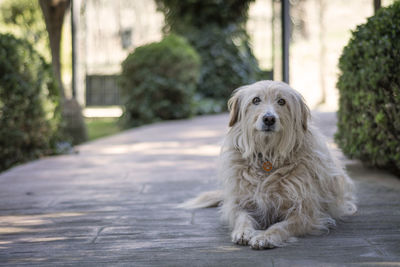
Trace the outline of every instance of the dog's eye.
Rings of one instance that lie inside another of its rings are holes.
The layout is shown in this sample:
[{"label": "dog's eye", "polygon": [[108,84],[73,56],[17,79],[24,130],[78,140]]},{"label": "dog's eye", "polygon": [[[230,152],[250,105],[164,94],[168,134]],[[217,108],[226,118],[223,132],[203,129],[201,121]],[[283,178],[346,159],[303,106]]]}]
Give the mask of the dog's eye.
[{"label": "dog's eye", "polygon": [[281,98],[281,99],[278,100],[277,103],[282,106],[285,105],[286,101],[285,100]]},{"label": "dog's eye", "polygon": [[258,97],[254,97],[256,98],[253,98],[252,102],[254,105],[258,105],[261,101],[262,100]]}]

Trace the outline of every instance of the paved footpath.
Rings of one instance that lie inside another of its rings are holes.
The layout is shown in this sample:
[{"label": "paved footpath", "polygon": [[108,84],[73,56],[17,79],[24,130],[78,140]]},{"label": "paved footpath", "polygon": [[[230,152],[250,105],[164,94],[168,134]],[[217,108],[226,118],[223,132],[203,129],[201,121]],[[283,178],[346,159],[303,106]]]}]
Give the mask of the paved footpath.
[{"label": "paved footpath", "polygon": [[[217,208],[187,211],[176,208],[177,204],[202,192],[217,188],[216,165],[221,141],[229,118],[225,115],[199,117],[189,120],[160,123],[142,127],[80,146],[78,154],[50,157],[16,167],[0,175],[0,265],[57,266],[61,265],[98,266],[120,265],[127,266],[400,266],[400,179],[380,171],[365,169],[359,162],[346,160],[349,173],[355,180],[358,187],[359,211],[355,216],[347,218],[327,235],[305,237],[287,247],[261,251],[257,251],[230,243],[229,229],[220,222]],[[331,113],[314,113],[317,121],[333,148],[332,137],[335,128],[335,116]]]}]

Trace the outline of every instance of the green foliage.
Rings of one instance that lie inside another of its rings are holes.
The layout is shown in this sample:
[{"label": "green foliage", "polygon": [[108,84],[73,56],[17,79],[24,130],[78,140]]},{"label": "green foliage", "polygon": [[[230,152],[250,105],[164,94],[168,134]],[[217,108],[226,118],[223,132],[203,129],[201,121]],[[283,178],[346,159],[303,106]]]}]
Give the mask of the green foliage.
[{"label": "green foliage", "polygon": [[206,98],[212,98],[223,105],[217,109],[226,109],[226,101],[229,97],[234,89],[242,85],[256,81],[260,72],[257,61],[252,52],[249,43],[249,38],[244,27],[248,17],[248,12],[249,4],[255,0],[229,0],[225,1],[215,0],[192,0],[188,1],[172,0],[156,0],[158,7],[165,15],[166,26],[165,31],[179,34],[185,37],[199,53],[202,61],[202,65],[199,83],[197,89],[199,94]]},{"label": "green foliage", "polygon": [[149,44],[137,48],[134,52],[130,54],[122,64],[122,71],[120,82],[125,109],[122,119],[125,126],[130,127],[161,120],[177,119],[189,117],[192,113],[192,100],[199,74],[200,60],[198,55],[194,49],[181,37],[171,35],[164,38],[161,42]]},{"label": "green foliage", "polygon": [[220,113],[223,111],[223,107],[227,105],[225,100],[219,100],[211,98],[206,98],[204,97],[200,94],[196,93],[194,96],[193,109],[196,115],[213,114]]},{"label": "green foliage", "polygon": [[45,24],[42,13],[37,0],[2,0],[0,7],[0,21],[1,31],[4,33],[8,32],[20,38],[25,39],[33,45],[36,51],[40,52],[49,62],[50,58],[50,54],[48,37]]},{"label": "green foliage", "polygon": [[248,39],[244,31],[228,29],[222,30],[216,27],[211,27],[201,30],[194,30],[186,35],[187,37],[199,53],[201,57],[203,65],[202,65],[200,78],[197,90],[205,97],[223,101],[223,107],[226,108],[226,101],[231,95],[233,90],[244,84],[248,84],[256,81],[259,70],[257,61],[253,55],[247,41]]},{"label": "green foliage", "polygon": [[339,62],[341,73],[337,85],[340,92],[340,108],[338,114],[338,131],[335,138],[347,156],[358,158],[371,165],[389,170],[400,175],[400,47],[400,2],[398,1],[391,6],[379,10],[375,16],[369,18],[366,24],[361,25],[353,32],[351,40],[345,48]]},{"label": "green foliage", "polygon": [[53,148],[58,136],[58,129],[61,121],[60,117],[58,89],[52,75],[51,66],[45,63],[44,59],[39,55],[27,41],[18,39],[8,34],[0,34],[0,170],[3,170],[15,164],[30,160],[53,152]]},{"label": "green foliage", "polygon": [[248,10],[250,3],[256,0],[227,0],[223,1],[219,0],[188,0],[184,1],[178,0],[156,0],[157,6],[165,15],[166,27],[170,30],[182,33],[186,32],[188,27],[193,28],[204,28],[212,25],[222,29],[228,28],[234,26],[244,26],[248,18]]}]

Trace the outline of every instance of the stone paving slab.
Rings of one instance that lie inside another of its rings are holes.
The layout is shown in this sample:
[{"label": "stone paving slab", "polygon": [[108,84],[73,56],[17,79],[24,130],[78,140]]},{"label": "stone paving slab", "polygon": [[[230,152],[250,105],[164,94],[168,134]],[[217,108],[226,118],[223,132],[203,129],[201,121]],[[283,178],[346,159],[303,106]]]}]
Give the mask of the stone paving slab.
[{"label": "stone paving slab", "polygon": [[[228,116],[220,115],[200,117],[189,120],[160,123],[133,129],[114,136],[98,140],[78,147],[80,153],[46,158],[16,167],[0,175],[0,266],[18,265],[65,266],[73,265],[102,266],[114,265],[131,266],[376,266],[400,266],[400,179],[381,171],[365,169],[358,161],[350,161],[339,155],[346,163],[350,176],[354,178],[358,187],[359,211],[355,216],[347,218],[327,235],[305,237],[287,247],[261,251],[231,244],[229,236],[229,229],[220,222],[217,208],[187,211],[176,208],[177,204],[200,193],[217,187],[216,168],[220,145],[227,126]],[[335,115],[331,113],[313,113],[333,149],[332,136],[335,130]]]}]

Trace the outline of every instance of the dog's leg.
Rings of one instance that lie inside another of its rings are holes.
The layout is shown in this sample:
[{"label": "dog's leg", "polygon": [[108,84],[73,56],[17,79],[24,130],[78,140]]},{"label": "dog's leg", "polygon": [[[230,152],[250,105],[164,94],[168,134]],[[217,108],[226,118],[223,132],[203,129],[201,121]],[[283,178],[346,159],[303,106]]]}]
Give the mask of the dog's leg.
[{"label": "dog's leg", "polygon": [[254,226],[254,220],[246,211],[242,209],[232,202],[224,202],[222,208],[223,217],[228,221],[232,229],[231,237],[233,242],[240,245],[248,245],[249,240],[251,239],[255,231]]},{"label": "dog's leg", "polygon": [[234,223],[234,226],[231,237],[232,237],[232,242],[233,242],[240,245],[248,245],[248,243],[252,237],[255,231],[253,225],[252,218],[244,211],[239,211],[236,216],[238,217]]},{"label": "dog's leg", "polygon": [[306,234],[310,230],[298,216],[292,216],[285,220],[274,224],[270,226],[267,230],[261,231],[257,231],[251,239],[249,243],[253,249],[262,249],[278,247],[283,246],[285,243],[294,241],[296,240],[295,236]]}]

